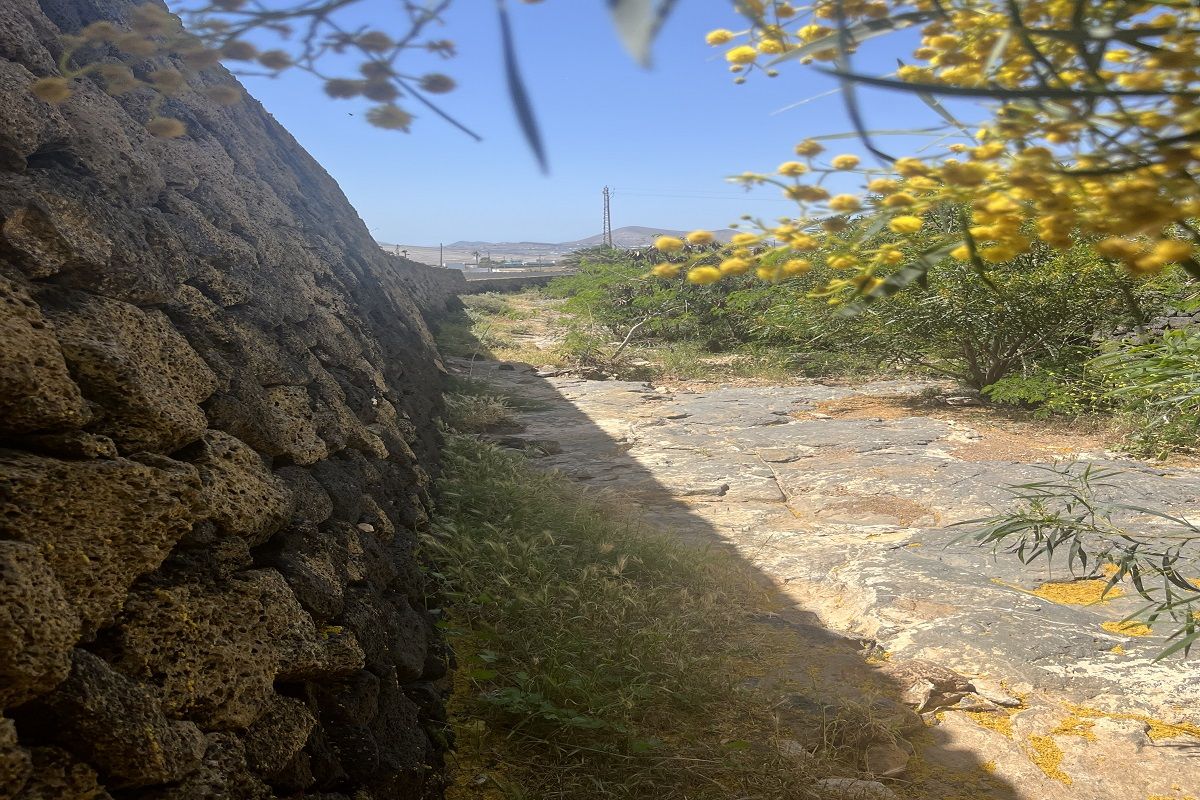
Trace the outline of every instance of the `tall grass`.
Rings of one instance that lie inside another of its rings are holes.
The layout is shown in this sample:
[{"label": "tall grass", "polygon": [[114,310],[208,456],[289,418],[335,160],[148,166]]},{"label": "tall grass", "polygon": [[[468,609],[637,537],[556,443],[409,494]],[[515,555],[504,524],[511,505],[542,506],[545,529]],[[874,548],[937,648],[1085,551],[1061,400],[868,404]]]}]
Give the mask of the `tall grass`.
[{"label": "tall grass", "polygon": [[811,766],[781,754],[774,742],[775,726],[767,699],[738,686],[739,665],[756,658],[746,623],[758,591],[750,575],[728,561],[656,535],[562,477],[531,470],[521,457],[461,434],[448,436],[437,520],[426,544],[452,611],[447,629],[460,663],[454,704],[460,764],[456,798],[652,798],[661,799],[810,798]]}]

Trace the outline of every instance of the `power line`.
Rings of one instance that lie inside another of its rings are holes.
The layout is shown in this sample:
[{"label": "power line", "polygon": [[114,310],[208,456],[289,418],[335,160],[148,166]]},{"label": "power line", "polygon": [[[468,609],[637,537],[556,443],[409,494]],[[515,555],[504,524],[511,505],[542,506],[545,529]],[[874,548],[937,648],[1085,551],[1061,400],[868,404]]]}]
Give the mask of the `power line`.
[{"label": "power line", "polygon": [[651,197],[685,199],[701,199],[745,202],[746,201],[760,202],[764,201],[773,202],[792,202],[785,198],[761,197],[750,194],[727,195],[687,193],[643,192],[643,191],[620,189],[620,193],[625,196],[636,197]]}]

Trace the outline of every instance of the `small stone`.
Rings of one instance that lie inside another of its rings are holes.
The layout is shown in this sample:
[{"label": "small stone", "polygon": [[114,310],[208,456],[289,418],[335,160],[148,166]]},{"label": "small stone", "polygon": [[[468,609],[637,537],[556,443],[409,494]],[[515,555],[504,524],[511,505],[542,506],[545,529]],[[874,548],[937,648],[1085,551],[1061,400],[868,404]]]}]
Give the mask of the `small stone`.
[{"label": "small stone", "polygon": [[367,533],[372,533],[375,531],[375,527],[368,523],[358,523],[356,526],[358,530]]},{"label": "small stone", "polygon": [[977,695],[985,700],[998,706],[1009,708],[1017,708],[1022,706],[1022,701],[999,686],[984,679],[974,679],[973,684]]},{"label": "small stone", "polygon": [[864,762],[868,773],[878,777],[894,777],[903,773],[906,769],[908,761],[914,753],[912,745],[903,739],[878,741],[871,743],[866,749],[864,755]]},{"label": "small stone", "polygon": [[961,407],[974,406],[982,406],[983,402],[977,397],[963,395],[961,396],[950,396],[943,399],[946,405]]},{"label": "small stone", "polygon": [[862,780],[851,778],[829,778],[816,781],[815,788],[828,792],[826,796],[832,800],[896,800],[896,796],[888,787],[877,781]]},{"label": "small stone", "polygon": [[784,738],[776,741],[776,748],[780,754],[790,758],[805,759],[809,758],[811,754],[803,744],[794,739]]}]

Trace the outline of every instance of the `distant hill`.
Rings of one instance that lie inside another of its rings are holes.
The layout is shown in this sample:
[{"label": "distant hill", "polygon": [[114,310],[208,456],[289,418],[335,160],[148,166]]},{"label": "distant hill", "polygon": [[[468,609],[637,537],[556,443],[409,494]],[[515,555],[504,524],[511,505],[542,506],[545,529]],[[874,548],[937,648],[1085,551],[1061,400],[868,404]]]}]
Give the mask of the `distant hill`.
[{"label": "distant hill", "polygon": [[[688,232],[670,229],[635,226],[625,226],[613,230],[613,244],[618,247],[625,248],[649,246],[658,237],[664,235],[683,237]],[[598,246],[603,243],[603,234],[597,234],[568,244],[574,249]],[[729,229],[723,229],[713,232],[717,239],[726,243],[735,232]]]},{"label": "distant hill", "polygon": [[[447,263],[474,263],[476,251],[483,257],[489,255],[495,261],[519,260],[548,263],[559,259],[576,250],[598,246],[603,243],[602,233],[579,240],[556,243],[534,242],[494,242],[463,240],[444,245],[440,253]],[[613,244],[620,248],[648,247],[660,235],[684,236],[687,232],[672,229],[637,226],[625,226],[613,230]],[[397,255],[406,250],[410,259],[423,263],[437,265],[439,256],[438,246],[381,243],[380,247]],[[736,231],[724,229],[713,232],[718,240],[727,241]]]}]

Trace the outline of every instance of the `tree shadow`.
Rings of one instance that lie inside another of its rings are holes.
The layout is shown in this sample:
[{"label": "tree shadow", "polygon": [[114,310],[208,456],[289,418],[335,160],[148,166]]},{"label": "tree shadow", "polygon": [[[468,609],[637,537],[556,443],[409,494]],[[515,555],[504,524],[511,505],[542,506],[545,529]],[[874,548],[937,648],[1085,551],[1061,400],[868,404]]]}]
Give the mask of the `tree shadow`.
[{"label": "tree shadow", "polygon": [[[618,405],[661,407],[668,396],[646,384],[586,380],[540,373],[530,364],[497,361],[483,342],[472,343],[473,358],[445,357],[450,375],[514,399],[522,430],[502,432],[491,438],[499,444],[524,449],[535,468],[556,471],[606,496],[623,513],[634,513],[655,529],[700,547],[721,551],[763,591],[763,609],[745,622],[766,646],[754,649],[759,660],[748,668],[745,684],[775,700],[774,706],[787,740],[809,750],[827,744],[831,724],[854,725],[857,719],[864,730],[881,723],[891,734],[898,734],[900,749],[913,751],[907,766],[897,774],[881,775],[895,768],[895,748],[879,747],[879,738],[842,730],[844,740],[851,741],[861,750],[856,759],[865,778],[873,773],[900,798],[990,798],[992,800],[1030,797],[994,773],[990,761],[956,740],[936,722],[936,709],[963,699],[987,706],[986,701],[956,683],[953,672],[920,662],[894,663],[872,641],[842,634],[823,624],[817,613],[796,603],[777,580],[752,563],[731,540],[729,526],[722,520],[721,506],[737,502],[747,495],[730,489],[739,476],[721,474],[705,457],[679,464],[695,454],[681,452],[667,473],[692,477],[667,486],[632,448],[635,432],[612,425],[612,419],[594,419],[574,399],[598,384],[611,391],[607,401]],[[459,344],[470,319],[460,310],[448,314],[441,327],[451,327]],[[735,489],[768,491],[770,482],[761,475]],[[1009,719],[1004,709],[994,706],[982,713],[995,715],[999,728]],[[705,504],[706,515],[696,513],[697,504]]]}]

